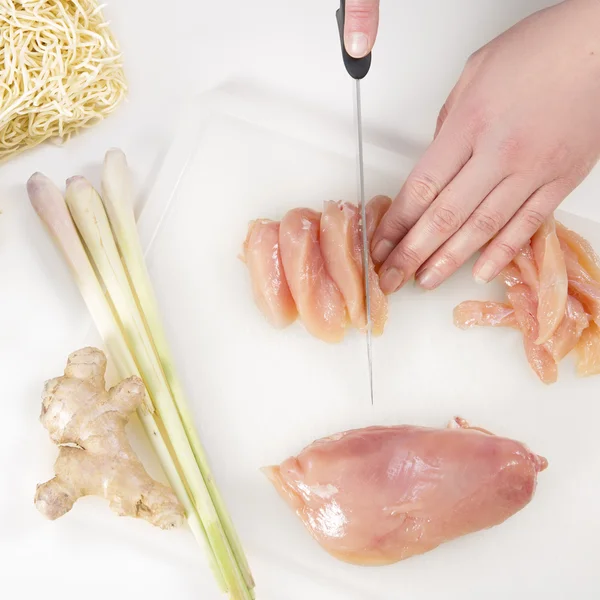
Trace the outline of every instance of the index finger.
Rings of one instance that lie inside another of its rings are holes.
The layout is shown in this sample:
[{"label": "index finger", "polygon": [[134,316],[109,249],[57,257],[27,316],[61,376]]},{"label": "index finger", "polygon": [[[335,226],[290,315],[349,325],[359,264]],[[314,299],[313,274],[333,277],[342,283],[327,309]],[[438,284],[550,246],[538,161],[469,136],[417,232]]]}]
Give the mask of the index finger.
[{"label": "index finger", "polygon": [[354,58],[361,58],[367,55],[372,49],[377,35],[379,18],[379,0],[346,0],[345,7],[344,44],[347,52]]}]

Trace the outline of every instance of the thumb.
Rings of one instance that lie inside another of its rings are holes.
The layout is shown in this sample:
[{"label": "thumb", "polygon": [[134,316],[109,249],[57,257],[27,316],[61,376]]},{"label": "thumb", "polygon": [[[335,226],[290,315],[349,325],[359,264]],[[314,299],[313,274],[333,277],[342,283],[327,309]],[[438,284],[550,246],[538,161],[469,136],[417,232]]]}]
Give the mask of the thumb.
[{"label": "thumb", "polygon": [[368,54],[372,49],[377,35],[379,16],[379,0],[346,0],[345,7],[345,17],[344,40],[346,50],[353,58],[361,58]]}]

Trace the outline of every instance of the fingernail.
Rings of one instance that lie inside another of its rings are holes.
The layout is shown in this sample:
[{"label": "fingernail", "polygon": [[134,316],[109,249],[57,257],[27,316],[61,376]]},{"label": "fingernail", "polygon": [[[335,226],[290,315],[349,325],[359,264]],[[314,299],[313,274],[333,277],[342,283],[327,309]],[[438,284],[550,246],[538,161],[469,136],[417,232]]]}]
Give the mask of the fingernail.
[{"label": "fingernail", "polygon": [[404,276],[403,272],[398,269],[394,267],[390,267],[383,272],[380,276],[380,286],[384,294],[391,294],[399,289],[403,282]]},{"label": "fingernail", "polygon": [[354,58],[361,58],[367,54],[368,50],[369,39],[364,33],[356,32],[352,32],[347,35],[345,39],[345,44],[347,52]]},{"label": "fingernail", "polygon": [[440,271],[435,268],[430,268],[424,270],[416,275],[416,280],[419,286],[428,289],[432,289],[436,287],[441,283],[442,279],[442,275]]},{"label": "fingernail", "polygon": [[386,260],[389,255],[394,248],[394,244],[388,240],[382,238],[375,246],[372,252],[372,257],[373,261],[377,263],[381,263]]},{"label": "fingernail", "polygon": [[497,273],[497,267],[495,263],[491,261],[486,261],[480,268],[475,275],[474,278],[477,283],[483,284],[487,283],[494,278]]}]

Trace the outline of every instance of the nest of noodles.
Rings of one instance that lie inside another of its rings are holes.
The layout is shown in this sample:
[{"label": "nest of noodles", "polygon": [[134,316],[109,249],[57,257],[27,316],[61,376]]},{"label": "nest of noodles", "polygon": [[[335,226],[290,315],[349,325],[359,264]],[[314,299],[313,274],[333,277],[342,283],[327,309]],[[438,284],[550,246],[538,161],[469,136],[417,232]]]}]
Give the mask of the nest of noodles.
[{"label": "nest of noodles", "polygon": [[47,140],[61,144],[70,138],[73,133],[98,122],[112,112],[126,95],[127,87],[118,46],[102,13],[102,7],[93,0],[0,0],[0,162]]}]

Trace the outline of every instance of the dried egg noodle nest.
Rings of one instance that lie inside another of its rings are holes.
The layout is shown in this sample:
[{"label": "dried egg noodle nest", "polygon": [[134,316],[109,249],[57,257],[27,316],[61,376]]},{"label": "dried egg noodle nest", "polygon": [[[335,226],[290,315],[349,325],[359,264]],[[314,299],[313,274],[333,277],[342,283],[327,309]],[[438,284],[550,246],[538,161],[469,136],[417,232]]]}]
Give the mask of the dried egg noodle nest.
[{"label": "dried egg noodle nest", "polygon": [[122,67],[120,51],[102,15],[102,7],[92,0],[0,0],[0,162],[20,152],[49,139],[60,143],[66,141],[76,130],[96,123],[114,110],[126,94],[127,86]]}]

